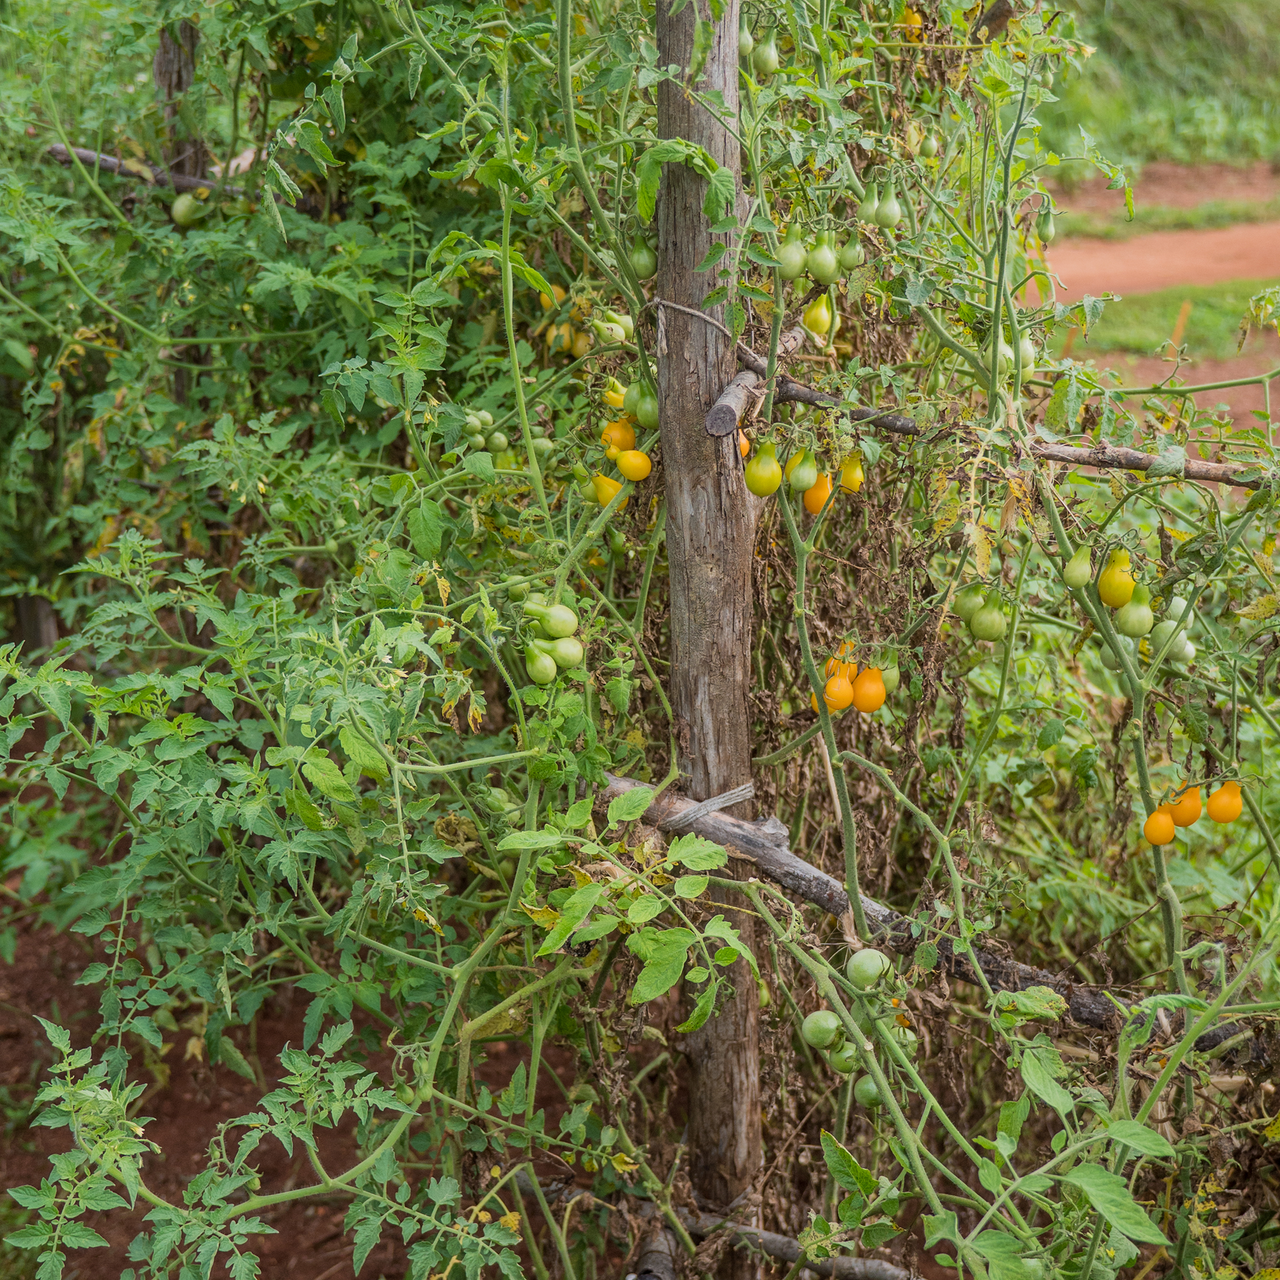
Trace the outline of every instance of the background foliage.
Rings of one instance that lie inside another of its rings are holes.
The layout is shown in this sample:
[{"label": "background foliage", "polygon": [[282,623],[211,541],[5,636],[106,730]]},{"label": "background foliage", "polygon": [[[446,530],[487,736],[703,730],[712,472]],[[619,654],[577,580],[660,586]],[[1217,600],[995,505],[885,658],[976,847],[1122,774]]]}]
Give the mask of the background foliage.
[{"label": "background foliage", "polygon": [[[13,1192],[26,1221],[9,1239],[55,1277],[71,1251],[101,1244],[85,1213],[149,1206],[129,1258],[137,1275],[254,1274],[262,1211],[319,1193],[346,1196],[357,1270],[384,1231],[402,1237],[414,1276],[462,1266],[586,1277],[633,1254],[649,1202],[681,1232],[681,1038],[710,1016],[729,967],[751,963],[767,999],[761,1054],[770,1167],[759,1189],[764,1224],[825,1252],[901,1251],[920,1216],[929,1264],[995,1276],[1242,1273],[1276,1261],[1267,1018],[1275,1007],[1275,798],[1263,786],[1276,741],[1271,421],[1232,425],[1164,386],[1122,398],[1096,369],[1043,356],[1056,329],[1095,322],[1100,304],[1054,306],[1033,215],[1061,158],[1124,178],[1065,125],[1101,119],[1126,158],[1165,128],[1198,154],[1268,155],[1271,106],[1217,94],[1213,70],[1170,73],[1170,29],[1087,7],[1079,30],[1105,54],[1088,64],[1070,14],[1046,28],[1034,14],[994,48],[970,46],[961,6],[817,8],[779,23],[780,72],[752,77],[744,113],[749,211],[711,202],[736,246],[713,270],[739,333],[762,353],[821,291],[777,274],[783,223],[859,238],[867,261],[828,292],[841,327],[808,339],[806,369],[847,408],[896,405],[921,425],[918,442],[840,413],[767,405],[752,438],[816,452],[832,476],[857,453],[868,479],[808,513],[786,487],[764,509],[757,551],[757,793],[799,854],[844,882],[854,833],[862,889],[911,916],[922,946],[870,995],[843,977],[850,940],[830,916],[753,886],[761,953],[743,956],[733,916],[707,905],[723,849],[641,826],[647,789],[592,809],[608,770],[655,786],[673,781],[660,452],[653,476],[612,493],[582,480],[612,472],[600,439],[621,383],[649,381],[653,293],[629,262],[656,190],[653,16],[648,7],[216,3],[84,4],[69,12],[9,0],[5,18],[0,207],[0,528],[15,644],[2,651],[6,882],[0,949],[10,957],[31,917],[94,940],[101,1019],[85,1042],[49,1023],[58,1058],[37,1099],[44,1122],[71,1132],[45,1183]],[[223,1126],[182,1205],[149,1190],[138,1063],[194,1026],[209,1062],[262,1083],[261,1106]],[[1063,588],[1062,561],[1076,544],[1127,549],[1163,611],[1183,591],[1199,659],[1189,670],[1120,643],[1092,587]],[[1147,998],[1118,1035],[1056,1028],[1057,998],[948,987],[937,966],[946,946],[996,945],[1039,967]],[[1143,817],[1187,780],[1214,785],[1244,779],[1249,819],[1192,828],[1166,862],[1138,839]],[[1024,467],[1031,438],[1135,446],[1165,459],[1148,480]],[[826,714],[816,670],[843,645],[902,681],[875,716]],[[244,171],[215,178],[193,226],[177,225],[170,188],[141,180],[136,165],[172,166],[198,139],[219,165],[251,149]],[[545,686],[529,679],[530,586],[573,609],[580,650]],[[819,1003],[838,1010],[885,1105],[869,1109],[797,1030]],[[270,1084],[248,1051],[255,1017],[284,984],[307,996],[301,1035]],[[159,29],[200,31],[193,84],[169,104],[151,86]],[[1181,451],[1193,440],[1265,480],[1253,497],[1181,481]],[[949,608],[967,580],[982,579],[1008,618],[1004,644],[976,640]],[[1175,5],[1158,19],[1222,55],[1249,42],[1257,6],[1222,6],[1214,42]],[[254,1152],[267,1141],[308,1148],[317,1181],[300,1189],[261,1185]],[[354,1115],[359,1156],[348,1169],[325,1168],[314,1135]],[[897,228],[855,220],[870,184],[895,186],[905,211]],[[492,1045],[527,1046],[499,1093],[476,1074]],[[1212,1023],[1252,1014],[1262,1030],[1197,1053],[1193,1042]],[[56,142],[135,164],[127,177],[46,157]],[[597,1198],[569,1216],[544,1184],[568,1173]],[[635,337],[588,326],[613,306]],[[557,73],[564,37],[572,38],[572,84]],[[1022,288],[1036,272],[1047,302],[1034,308]],[[747,6],[757,42],[774,18]],[[827,786],[833,760],[853,802]],[[551,1077],[564,1105],[536,1104]]]}]

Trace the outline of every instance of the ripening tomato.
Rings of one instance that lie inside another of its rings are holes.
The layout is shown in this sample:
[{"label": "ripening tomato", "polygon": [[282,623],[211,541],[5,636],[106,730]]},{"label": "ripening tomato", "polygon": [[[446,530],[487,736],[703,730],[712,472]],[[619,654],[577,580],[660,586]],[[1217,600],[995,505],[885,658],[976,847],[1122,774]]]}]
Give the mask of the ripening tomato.
[{"label": "ripening tomato", "polygon": [[1130,570],[1130,552],[1120,549],[1116,549],[1111,552],[1108,564],[1099,576],[1097,584],[1098,595],[1104,604],[1113,609],[1120,609],[1129,602],[1133,595],[1136,582]]},{"label": "ripening tomato", "polygon": [[623,408],[627,388],[615,379],[609,378],[603,398],[610,407],[618,409]]},{"label": "ripening tomato", "polygon": [[[622,489],[622,484],[618,481],[597,473],[592,479],[592,483],[597,501],[602,507],[607,506]],[[624,498],[620,506],[625,506],[627,499]]]},{"label": "ripening tomato", "polygon": [[616,466],[625,479],[635,482],[645,479],[652,472],[652,464],[648,455],[639,450],[631,449],[620,452],[615,461]]},{"label": "ripening tomato", "polygon": [[1213,821],[1222,824],[1229,824],[1240,817],[1243,807],[1243,802],[1239,783],[1235,781],[1227,781],[1209,796],[1206,808],[1209,816]]},{"label": "ripening tomato", "polygon": [[837,673],[826,681],[823,694],[828,710],[842,710],[848,707],[854,700],[854,691],[851,683],[844,674]]},{"label": "ripening tomato", "polygon": [[756,455],[747,462],[744,471],[744,477],[748,490],[757,496],[764,497],[773,494],[781,485],[783,477],[782,468],[776,457],[776,445],[772,442],[766,442],[761,446]]},{"label": "ripening tomato", "polygon": [[554,295],[554,299],[546,293],[540,293],[539,296],[540,303],[544,311],[549,311],[563,303],[567,295],[565,290],[560,285],[552,285],[552,291]]},{"label": "ripening tomato", "polygon": [[1179,827],[1188,827],[1194,824],[1200,817],[1203,809],[1200,788],[1192,787],[1187,790],[1175,801],[1167,806],[1175,825]]},{"label": "ripening tomato", "polygon": [[880,669],[868,667],[859,672],[852,684],[853,704],[857,710],[865,714],[872,714],[882,706],[885,701],[887,694]]},{"label": "ripening tomato", "polygon": [[636,441],[634,429],[626,419],[618,419],[607,424],[601,436],[601,440],[604,445],[609,456],[615,457],[620,453],[634,448]]},{"label": "ripening tomato", "polygon": [[815,484],[805,491],[803,497],[804,506],[811,514],[816,515],[820,514],[831,495],[833,487],[831,477],[825,473],[819,475]]},{"label": "ripening tomato", "polygon": [[841,470],[840,485],[842,492],[857,493],[863,485],[865,478],[861,456],[855,453],[846,461]]}]

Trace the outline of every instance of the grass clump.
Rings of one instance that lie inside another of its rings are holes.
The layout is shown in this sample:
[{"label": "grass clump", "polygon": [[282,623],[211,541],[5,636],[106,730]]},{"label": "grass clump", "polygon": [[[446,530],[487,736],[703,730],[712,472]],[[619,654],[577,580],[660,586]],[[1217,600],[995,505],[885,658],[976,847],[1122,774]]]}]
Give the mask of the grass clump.
[{"label": "grass clump", "polygon": [[[1072,354],[1076,359],[1121,352],[1142,355],[1154,354],[1175,335],[1184,304],[1191,303],[1180,338],[1193,358],[1224,360],[1237,354],[1240,321],[1251,298],[1276,281],[1242,280],[1207,286],[1182,286],[1108,303],[1100,321],[1090,330],[1087,342],[1077,332],[1072,345]],[[1067,339],[1066,331],[1060,331],[1050,349],[1059,354]]]}]

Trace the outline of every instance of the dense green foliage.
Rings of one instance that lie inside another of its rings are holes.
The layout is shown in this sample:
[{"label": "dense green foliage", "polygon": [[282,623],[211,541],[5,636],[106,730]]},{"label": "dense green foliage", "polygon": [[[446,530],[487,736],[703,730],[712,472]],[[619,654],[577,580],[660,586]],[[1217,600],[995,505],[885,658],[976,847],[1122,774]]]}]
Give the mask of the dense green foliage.
[{"label": "dense green foliage", "polygon": [[[0,649],[6,799],[7,952],[30,913],[95,940],[102,1017],[87,1045],[48,1025],[59,1058],[38,1102],[75,1145],[43,1185],[13,1192],[33,1220],[13,1236],[56,1278],[72,1249],[100,1244],[85,1210],[151,1206],[129,1258],[137,1276],[254,1275],[261,1211],[315,1195],[346,1195],[357,1268],[384,1231],[403,1237],[414,1277],[460,1268],[590,1277],[636,1246],[640,1221],[616,1210],[649,1200],[688,1244],[679,1213],[682,1037],[710,1020],[732,966],[749,964],[768,999],[762,1045],[769,1167],[764,1225],[802,1237],[816,1257],[883,1248],[923,1211],[929,1254],[971,1275],[1113,1279],[1164,1259],[1178,1276],[1234,1275],[1272,1261],[1276,1182],[1263,1080],[1276,1070],[1265,1033],[1195,1047],[1229,1018],[1274,1015],[1279,801],[1263,785],[1277,742],[1272,423],[1229,424],[1197,410],[1183,387],[1139,388],[1122,398],[1098,371],[1042,355],[1054,330],[1096,322],[1099,306],[1024,308],[1024,285],[1044,267],[1034,212],[1062,158],[1111,169],[1093,150],[1048,151],[1036,116],[1083,60],[1070,20],[1027,18],[993,46],[970,45],[963,7],[813,5],[769,32],[770,12],[746,9],[758,46],[776,38],[777,72],[743,61],[744,198],[703,151],[655,137],[654,86],[667,75],[697,91],[696,69],[658,67],[649,6],[325,4],[160,4],[8,7],[0,200],[0,442],[5,472],[0,531],[16,628],[50,601],[62,639]],[[757,796],[805,859],[911,916],[916,951],[869,987],[837,921],[761,880],[741,890],[760,930],[756,955],[706,895],[729,860],[718,844],[637,826],[655,789],[675,783],[661,458],[648,404],[656,297],[644,250],[664,163],[694,166],[728,248],[704,267],[735,333],[773,361],[784,327],[806,318],[806,368],[836,404],[807,414],[767,398],[750,436],[833,477],[858,461],[866,479],[769,498],[757,542]],[[182,1204],[151,1191],[136,1061],[195,1019],[210,1063],[258,1079],[245,1030],[284,983],[309,997],[302,1034],[257,1110],[228,1122]],[[1087,1045],[1054,991],[946,987],[939,952],[993,945],[1133,1000]],[[219,162],[254,147],[253,163],[176,208],[171,189],[83,161],[59,170],[45,150],[56,143],[163,166],[199,139]],[[303,1144],[353,1114],[362,1158],[295,1188],[260,1185],[254,1151],[268,1141]],[[1209,792],[1239,779],[1247,817],[1225,825],[1203,818],[1163,851],[1140,840],[1142,822],[1190,781]],[[168,114],[149,83],[159,23],[199,22],[195,82]],[[1150,473],[1076,472],[1035,462],[1032,445],[1101,441],[1157,454]],[[828,713],[826,659],[900,674],[883,707]],[[600,436],[626,385],[652,476],[621,484]],[[790,270],[783,225],[863,253],[821,286]],[[1126,552],[1166,631],[1108,607],[1110,553]],[[1184,477],[1195,437],[1249,470],[1252,498]],[[570,1216],[531,1176],[549,1151],[598,1198]],[[475,1070],[494,1041],[521,1043],[521,1063],[496,1097]],[[915,440],[849,412],[871,405],[910,413]],[[836,1028],[817,1053],[799,1027],[822,1004]],[[610,772],[647,784],[593,805]],[[551,1075],[565,1102],[550,1118],[535,1097]],[[1079,545],[1093,559],[1064,587],[1064,564]]]}]

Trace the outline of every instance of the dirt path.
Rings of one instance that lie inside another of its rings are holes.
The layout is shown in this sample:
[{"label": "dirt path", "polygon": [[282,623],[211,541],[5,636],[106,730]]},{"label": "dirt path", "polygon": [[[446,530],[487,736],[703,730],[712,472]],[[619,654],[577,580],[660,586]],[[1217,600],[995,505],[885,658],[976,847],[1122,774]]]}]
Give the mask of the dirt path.
[{"label": "dirt path", "polygon": [[1086,293],[1097,297],[1108,291],[1124,296],[1154,292],[1179,285],[1210,285],[1233,280],[1272,278],[1280,274],[1280,222],[1235,225],[1217,229],[1159,232],[1124,241],[1080,238],[1055,244],[1049,255],[1050,266],[1064,283],[1058,299],[1065,302],[1078,302]]},{"label": "dirt path", "polygon": [[[1136,208],[1159,206],[1178,208],[1192,208],[1211,201],[1231,201],[1264,203],[1280,197],[1280,172],[1266,161],[1243,166],[1222,164],[1186,166],[1168,162],[1153,162],[1144,166],[1133,185]],[[1124,208],[1124,189],[1109,190],[1106,176],[1096,175],[1071,190],[1050,183],[1050,188],[1059,207],[1082,213],[1120,214]]]}]

